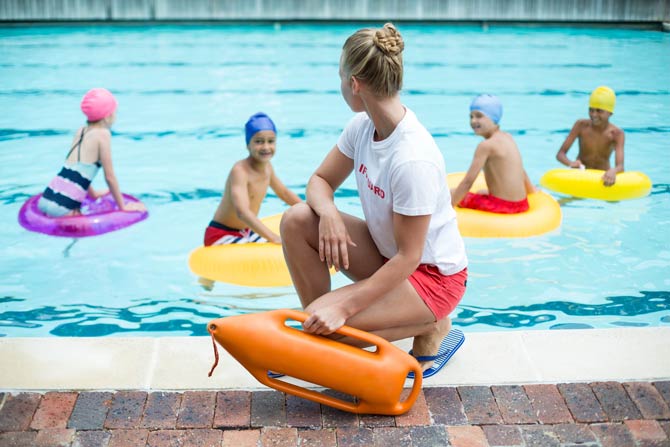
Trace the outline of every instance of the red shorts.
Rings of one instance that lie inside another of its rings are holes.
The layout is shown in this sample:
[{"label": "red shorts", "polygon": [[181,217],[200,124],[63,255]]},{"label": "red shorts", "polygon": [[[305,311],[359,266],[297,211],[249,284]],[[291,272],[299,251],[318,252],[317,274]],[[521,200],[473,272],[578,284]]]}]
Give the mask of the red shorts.
[{"label": "red shorts", "polygon": [[527,197],[520,201],[514,202],[509,201],[487,194],[478,194],[468,192],[458,205],[460,207],[502,214],[513,214],[526,212],[529,208]]},{"label": "red shorts", "polygon": [[414,288],[430,310],[434,314],[436,321],[445,317],[455,309],[465,293],[467,280],[467,267],[455,274],[446,276],[439,272],[436,266],[425,264],[421,264],[417,269],[408,279]]},{"label": "red shorts", "polygon": [[243,230],[228,227],[215,221],[211,221],[204,234],[204,246],[231,244],[239,244],[257,242],[266,242],[266,240],[256,233],[249,229],[241,229]]}]

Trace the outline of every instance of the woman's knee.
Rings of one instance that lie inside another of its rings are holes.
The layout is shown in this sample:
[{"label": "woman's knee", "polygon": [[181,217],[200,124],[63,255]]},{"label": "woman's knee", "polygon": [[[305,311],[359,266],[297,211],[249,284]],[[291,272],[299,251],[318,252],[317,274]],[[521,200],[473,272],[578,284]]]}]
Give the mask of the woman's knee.
[{"label": "woman's knee", "polygon": [[316,216],[311,208],[305,203],[299,203],[294,205],[286,211],[283,214],[280,224],[280,235],[284,240],[284,237],[289,235],[304,234],[306,228],[314,223]]}]

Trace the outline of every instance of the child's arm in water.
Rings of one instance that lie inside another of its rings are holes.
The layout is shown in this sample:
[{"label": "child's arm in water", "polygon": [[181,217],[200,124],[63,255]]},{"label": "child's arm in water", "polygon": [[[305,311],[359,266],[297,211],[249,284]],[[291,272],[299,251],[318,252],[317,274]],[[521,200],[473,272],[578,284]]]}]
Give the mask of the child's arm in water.
[{"label": "child's arm in water", "polygon": [[251,204],[247,185],[249,181],[249,177],[246,171],[240,166],[235,165],[231,171],[230,176],[230,184],[232,205],[238,218],[248,226],[252,230],[270,242],[280,244],[281,240],[280,236],[276,234],[265,225],[251,208]]},{"label": "child's arm in water", "polygon": [[270,182],[270,186],[277,196],[288,205],[293,205],[302,201],[299,197],[284,184],[276,175],[273,168]]},{"label": "child's arm in water", "polygon": [[126,204],[121,193],[117,179],[114,172],[111,154],[111,135],[109,132],[105,132],[101,137],[99,143],[100,152],[99,153],[100,162],[104,171],[105,179],[112,195],[120,210],[125,211],[141,211],[146,209],[142,203],[131,202]]},{"label": "child's arm in water", "polygon": [[574,142],[580,134],[583,126],[583,120],[577,120],[573,126],[570,132],[561,146],[559,150],[556,155],[556,159],[563,164],[571,168],[583,168],[583,164],[581,162],[578,157],[575,161],[571,161],[567,156],[567,152],[571,147]]},{"label": "child's arm in water", "polygon": [[617,128],[614,132],[615,158],[615,166],[607,170],[604,174],[602,178],[605,186],[610,186],[615,184],[616,180],[616,174],[624,171],[624,143],[625,137],[623,131]]},{"label": "child's arm in water", "polygon": [[465,196],[472,186],[487,160],[490,153],[490,148],[486,141],[480,143],[475,151],[470,167],[458,186],[451,191],[451,198],[452,206],[456,207]]}]

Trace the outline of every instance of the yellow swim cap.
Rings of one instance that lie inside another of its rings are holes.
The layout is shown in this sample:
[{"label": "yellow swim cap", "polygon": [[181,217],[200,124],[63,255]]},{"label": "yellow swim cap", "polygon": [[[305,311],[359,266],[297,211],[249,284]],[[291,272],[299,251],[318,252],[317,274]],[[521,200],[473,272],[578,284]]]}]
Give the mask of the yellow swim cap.
[{"label": "yellow swim cap", "polygon": [[615,93],[611,88],[604,86],[598,86],[592,93],[590,97],[589,103],[589,107],[592,108],[601,109],[613,113],[616,101]]}]

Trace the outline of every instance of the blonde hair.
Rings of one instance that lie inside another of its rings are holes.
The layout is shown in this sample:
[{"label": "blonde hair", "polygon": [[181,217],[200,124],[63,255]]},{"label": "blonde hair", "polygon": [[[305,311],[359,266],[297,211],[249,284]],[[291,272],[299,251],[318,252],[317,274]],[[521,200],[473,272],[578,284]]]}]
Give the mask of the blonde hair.
[{"label": "blonde hair", "polygon": [[376,96],[389,97],[398,93],[402,87],[403,70],[402,53],[405,44],[400,34],[392,23],[386,23],[383,28],[377,29],[368,28],[359,30],[348,38],[343,47],[341,62],[345,74],[355,77],[365,83]]}]

